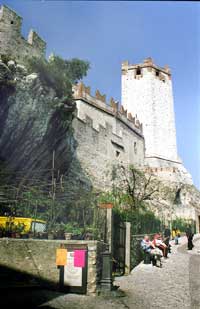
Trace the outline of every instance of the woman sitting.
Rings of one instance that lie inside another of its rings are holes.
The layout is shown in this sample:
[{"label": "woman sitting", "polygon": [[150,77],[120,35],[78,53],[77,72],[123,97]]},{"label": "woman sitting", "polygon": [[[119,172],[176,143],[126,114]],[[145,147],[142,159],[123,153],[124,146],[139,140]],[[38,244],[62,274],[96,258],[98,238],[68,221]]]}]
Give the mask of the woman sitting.
[{"label": "woman sitting", "polygon": [[168,248],[166,244],[164,243],[160,234],[156,234],[155,233],[154,238],[152,242],[154,246],[160,249],[163,253],[164,258],[167,258],[168,250]]}]

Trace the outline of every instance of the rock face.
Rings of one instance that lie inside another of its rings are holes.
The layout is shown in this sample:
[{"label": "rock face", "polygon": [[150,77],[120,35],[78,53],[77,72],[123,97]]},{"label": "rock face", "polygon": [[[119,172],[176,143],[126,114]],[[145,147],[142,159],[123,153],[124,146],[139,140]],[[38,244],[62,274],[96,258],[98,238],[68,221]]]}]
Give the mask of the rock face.
[{"label": "rock face", "polygon": [[28,75],[24,66],[18,65],[11,61],[6,64],[0,61],[0,161],[5,164],[6,169],[11,171],[7,176],[7,180],[14,180],[25,181],[32,179],[42,179],[45,181],[51,181],[51,172],[53,151],[55,151],[55,168],[56,174],[63,175],[66,183],[70,186],[71,190],[68,190],[68,196],[78,189],[78,184],[77,180],[83,179],[89,186],[89,180],[87,180],[76,157],[76,142],[73,135],[72,122],[74,115],[75,105],[63,105],[55,95],[54,90],[41,84],[39,77],[35,73]]},{"label": "rock face", "polygon": [[196,229],[198,233],[200,226],[200,192],[192,185],[184,184],[179,182],[175,182],[164,180],[161,181],[160,179],[156,177],[157,184],[155,181],[155,185],[159,190],[154,194],[152,199],[148,203],[149,207],[154,211],[154,213],[162,219],[163,223],[168,224],[172,220],[176,220],[174,219],[179,218],[196,221]]},{"label": "rock face", "polygon": [[[36,74],[27,75],[24,67],[12,64],[12,68],[15,69],[15,72],[4,64],[0,63],[0,74],[1,81],[5,83],[4,89],[0,91],[0,101],[1,105],[0,114],[0,149],[1,160],[6,161],[9,167],[15,170],[27,170],[27,173],[31,174],[33,170],[50,168],[50,163],[52,159],[52,154],[53,150],[59,153],[60,158],[56,162],[57,166],[61,171],[66,170],[67,165],[72,159],[72,155],[75,147],[70,130],[70,124],[72,120],[72,112],[67,113],[65,121],[66,128],[60,120],[60,111],[53,108],[58,103],[53,90],[44,88],[41,84],[39,79]],[[13,84],[13,90],[9,89],[9,82]],[[6,87],[6,81],[8,84]],[[40,172],[44,175],[45,173]]]}]

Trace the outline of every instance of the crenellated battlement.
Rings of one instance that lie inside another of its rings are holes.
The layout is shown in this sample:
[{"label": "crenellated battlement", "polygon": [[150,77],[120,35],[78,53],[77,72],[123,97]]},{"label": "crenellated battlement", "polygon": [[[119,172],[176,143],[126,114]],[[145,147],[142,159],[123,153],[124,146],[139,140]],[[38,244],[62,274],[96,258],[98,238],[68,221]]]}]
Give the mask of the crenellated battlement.
[{"label": "crenellated battlement", "polygon": [[109,102],[107,104],[106,99],[106,94],[102,95],[99,90],[95,90],[95,95],[94,97],[91,93],[91,88],[86,86],[81,82],[73,87],[74,97],[77,100],[82,100],[94,107],[106,113],[111,115],[121,121],[130,128],[138,133],[142,134],[142,123],[137,119],[137,115],[133,116],[131,113],[127,113],[127,110],[124,109],[119,103],[120,102],[115,101],[113,97],[111,97]]},{"label": "crenellated battlement", "polygon": [[26,40],[22,37],[21,33],[22,19],[17,13],[8,7],[3,4],[0,8],[0,56],[5,55],[10,56],[19,61],[19,62],[23,62],[25,58],[34,56],[39,57],[44,57],[46,49],[46,44],[42,38],[33,30],[31,29],[28,35],[28,39]]},{"label": "crenellated battlement", "polygon": [[137,64],[129,64],[129,62],[128,61],[124,61],[122,64],[122,75],[126,75],[129,71],[132,71],[135,79],[139,79],[142,78],[145,70],[148,72],[152,72],[156,78],[162,81],[165,81],[168,76],[168,79],[171,79],[171,73],[170,69],[168,65],[166,65],[163,67],[158,66],[155,64],[154,63],[152,58],[150,56],[143,61],[143,63]]},{"label": "crenellated battlement", "polygon": [[152,174],[156,173],[154,174],[159,173],[163,173],[161,172],[166,173],[166,172],[169,173],[176,173],[180,170],[176,167],[172,166],[171,167],[167,166],[169,167],[147,167],[143,170],[147,173],[151,173],[149,174],[154,173]]}]

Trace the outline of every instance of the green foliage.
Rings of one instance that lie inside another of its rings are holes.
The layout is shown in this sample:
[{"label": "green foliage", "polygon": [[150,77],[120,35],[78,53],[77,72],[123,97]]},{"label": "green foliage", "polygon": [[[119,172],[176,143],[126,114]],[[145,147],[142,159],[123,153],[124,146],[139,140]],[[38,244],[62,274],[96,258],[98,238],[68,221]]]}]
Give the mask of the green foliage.
[{"label": "green foliage", "polygon": [[[4,98],[7,95],[12,95],[14,92],[16,88],[16,82],[13,77],[12,72],[12,70],[7,68],[7,72],[6,73],[4,72],[3,80],[2,78],[0,81],[0,93]],[[0,58],[5,65],[7,66],[8,63],[11,59],[12,58],[8,55],[1,55]]]},{"label": "green foliage", "polygon": [[58,56],[53,55],[49,58],[48,62],[46,59],[40,58],[35,57],[27,60],[27,66],[29,73],[35,72],[38,73],[41,80],[43,84],[54,89],[57,97],[61,99],[65,103],[70,103],[72,100],[72,85],[76,83],[86,75],[89,68],[89,62],[77,59],[65,60]]},{"label": "green foliage", "polygon": [[114,167],[112,171],[112,180],[113,182],[112,191],[108,192],[103,192],[99,194],[98,199],[98,203],[112,203],[114,206],[113,211],[120,216],[121,220],[131,222],[132,234],[136,234],[155,233],[161,230],[161,221],[156,217],[152,211],[148,210],[146,206],[145,201],[150,200],[155,193],[158,192],[158,183],[155,184],[151,176],[147,176],[141,171],[137,169],[131,165],[125,168],[122,164]]},{"label": "green foliage", "polygon": [[64,231],[70,233],[77,234],[81,234],[83,230],[83,229],[80,228],[77,223],[73,222],[75,223],[68,223],[64,225]]},{"label": "green foliage", "polygon": [[177,228],[181,232],[185,232],[187,227],[189,226],[187,225],[191,225],[192,226],[194,231],[196,230],[196,225],[195,221],[194,221],[190,219],[182,219],[184,218],[177,217],[176,219],[172,221],[172,229],[175,228]]},{"label": "green foliage", "polygon": [[162,228],[161,222],[159,218],[155,216],[153,212],[149,210],[145,209],[141,209],[136,211],[120,209],[114,209],[115,212],[117,212],[123,221],[131,222],[131,230],[133,235],[142,234],[151,234],[159,232]]},{"label": "green foliage", "polygon": [[14,60],[15,59],[11,56],[7,54],[4,54],[0,56],[0,60],[1,59],[3,63],[7,65],[10,60]]},{"label": "green foliage", "polygon": [[99,204],[104,203],[115,203],[115,198],[112,192],[101,192],[98,196],[98,202]]}]

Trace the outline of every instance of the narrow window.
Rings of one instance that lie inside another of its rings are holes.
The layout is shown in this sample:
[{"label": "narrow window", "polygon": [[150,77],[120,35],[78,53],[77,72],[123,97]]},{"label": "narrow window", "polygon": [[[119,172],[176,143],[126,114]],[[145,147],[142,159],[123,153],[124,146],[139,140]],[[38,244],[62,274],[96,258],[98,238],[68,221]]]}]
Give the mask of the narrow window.
[{"label": "narrow window", "polygon": [[12,22],[11,20],[10,24],[14,24],[13,20]]},{"label": "narrow window", "polygon": [[134,153],[137,154],[137,144],[138,143],[134,142]]},{"label": "narrow window", "polygon": [[156,76],[160,77],[159,76],[159,71],[156,71]]},{"label": "narrow window", "polygon": [[136,73],[136,75],[141,75],[141,69],[139,68],[137,68]]}]

